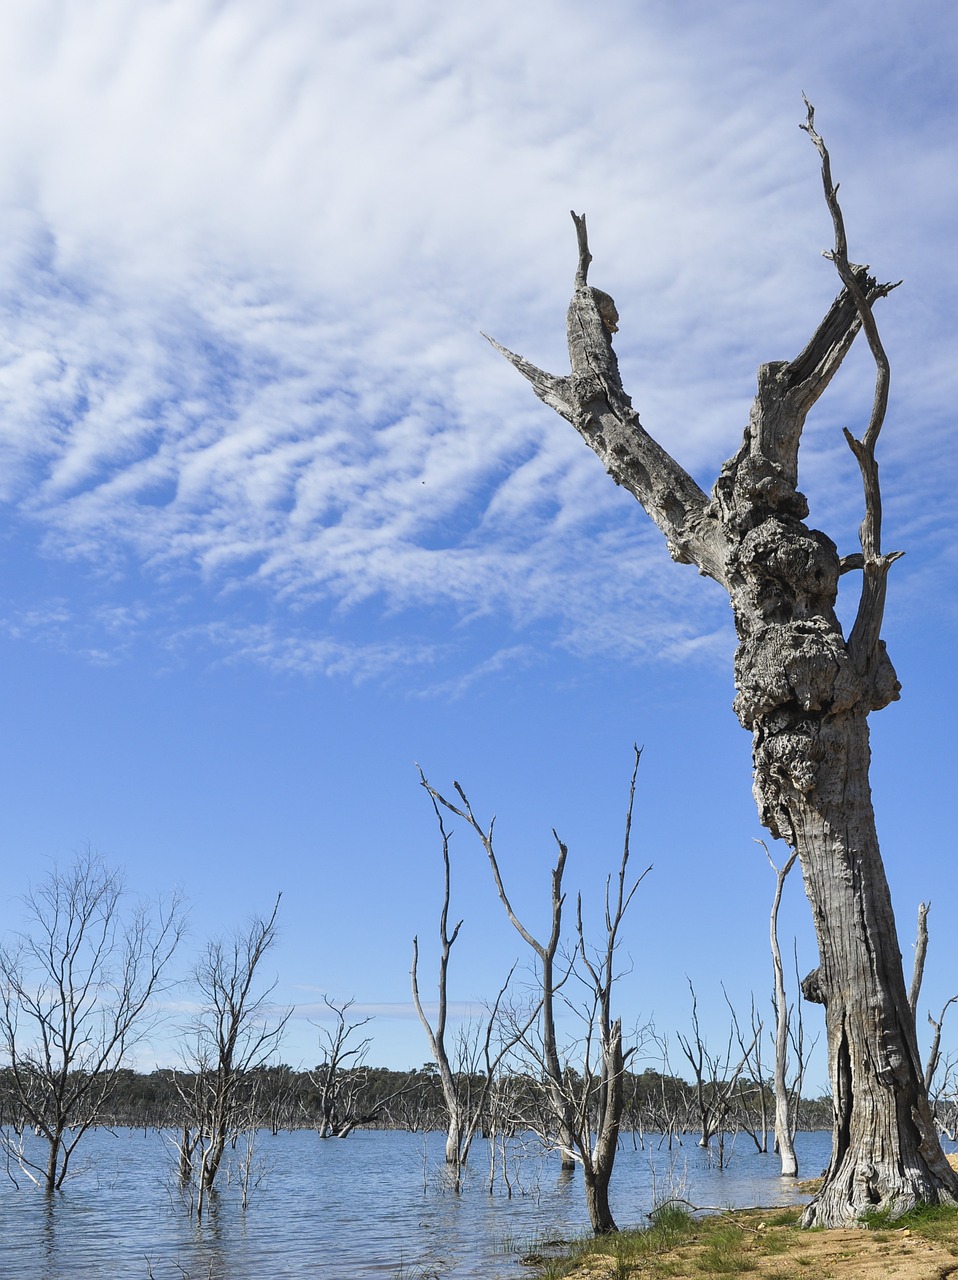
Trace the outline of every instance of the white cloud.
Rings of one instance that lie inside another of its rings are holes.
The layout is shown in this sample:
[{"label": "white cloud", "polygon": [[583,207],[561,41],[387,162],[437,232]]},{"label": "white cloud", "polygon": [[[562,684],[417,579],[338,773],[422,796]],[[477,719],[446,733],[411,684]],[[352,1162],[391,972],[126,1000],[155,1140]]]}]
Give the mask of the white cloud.
[{"label": "white cloud", "polygon": [[[287,668],[378,670],[403,654],[431,664],[433,650],[397,625],[396,642],[371,644],[295,638],[295,612],[319,602],[348,609],[371,599],[388,611],[440,607],[464,618],[494,611],[521,625],[552,617],[562,645],[638,655],[706,650],[723,624],[707,601],[676,622],[675,601],[695,595],[646,551],[654,545],[569,428],[546,413],[477,335],[480,326],[543,365],[563,367],[563,318],[574,261],[569,206],[590,211],[596,277],[620,302],[622,367],[649,429],[707,484],[738,440],[758,361],[796,353],[836,288],[828,266],[813,260],[829,233],[812,150],[798,131],[801,88],[822,92],[819,123],[833,144],[854,243],[875,244],[876,270],[915,277],[913,301],[885,303],[903,367],[903,409],[927,416],[921,447],[943,465],[921,483],[932,505],[956,477],[940,409],[957,391],[940,244],[950,233],[955,192],[934,102],[926,119],[856,114],[845,60],[863,4],[849,5],[847,29],[836,31],[823,4],[770,14],[747,0],[721,10],[612,3],[595,13],[559,0],[523,6],[359,3],[258,5],[251,0],[93,0],[81,10],[39,0],[12,13],[0,58],[0,190],[6,207],[0,255],[1,492],[56,557],[79,557],[118,586],[131,560],[173,591],[205,583],[209,634],[243,654]],[[807,473],[853,531],[852,507],[831,480],[838,418],[855,400],[839,385],[829,415],[809,437]],[[242,613],[248,585],[287,612],[289,626],[252,624]],[[886,444],[910,492],[921,471],[900,441]],[[894,178],[869,171],[872,154],[884,157]]]}]

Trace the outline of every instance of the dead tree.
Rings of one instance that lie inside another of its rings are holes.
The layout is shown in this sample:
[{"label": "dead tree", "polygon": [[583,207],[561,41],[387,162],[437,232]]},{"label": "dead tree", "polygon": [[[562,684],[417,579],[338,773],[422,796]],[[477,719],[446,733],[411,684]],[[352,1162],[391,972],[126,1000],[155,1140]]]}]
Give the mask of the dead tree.
[{"label": "dead tree", "polygon": [[540,1019],[541,1058],[544,1080],[557,1131],[562,1168],[568,1171],[575,1168],[576,1162],[572,1147],[572,1117],[570,1103],[565,1093],[555,1025],[555,998],[562,981],[556,977],[556,959],[561,937],[562,911],[565,899],[561,887],[568,849],[552,831],[559,852],[551,874],[551,898],[550,929],[547,941],[540,942],[517,917],[505,888],[494,847],[495,817],[490,821],[487,829],[478,822],[466,794],[458,782],[453,783],[462,807],[452,803],[431,787],[423,776],[422,784],[435,802],[465,820],[478,836],[488,857],[499,898],[511,923],[538,960],[541,996]]},{"label": "dead tree", "polygon": [[333,1030],[322,1029],[324,1061],[307,1075],[318,1091],[320,1100],[320,1115],[317,1130],[321,1138],[346,1137],[358,1125],[372,1119],[358,1104],[366,1079],[362,1071],[371,1043],[371,1036],[349,1046],[352,1035],[372,1020],[369,1016],[348,1023],[346,1016],[355,1001],[336,1002],[323,995],[323,1001],[333,1016]]},{"label": "dead tree", "polygon": [[[958,994],[947,1000],[937,1019],[929,1011],[927,1018],[933,1034],[924,1070],[924,1085],[929,1094],[939,1129],[943,1131],[939,1116],[942,1100],[948,1091],[946,1087],[940,1085],[932,1097],[932,1084],[941,1061],[941,1037],[944,1020],[950,1006],[958,1000]],[[917,1011],[929,941],[928,918],[931,902],[921,902],[919,906],[913,973],[909,994],[909,1004],[914,1016]]]},{"label": "dead tree", "polygon": [[[932,905],[930,901],[919,903],[913,970],[908,999],[912,1014],[916,1019],[929,942],[928,916]],[[958,1000],[958,994],[946,1001],[937,1020],[929,1011],[927,1019],[934,1032],[926,1061],[923,1078],[937,1122],[942,1093],[940,1088],[932,1096],[932,1083],[941,1060],[941,1036],[944,1019],[949,1007]]]},{"label": "dead tree", "polygon": [[958,1106],[956,1102],[955,1073],[955,1056],[951,1054],[941,1057],[941,1034],[944,1020],[949,1007],[958,1000],[958,994],[946,1001],[937,1019],[928,1013],[928,1021],[933,1029],[933,1036],[925,1068],[925,1082],[938,1131],[953,1142],[958,1141]]},{"label": "dead tree", "polygon": [[[612,995],[616,976],[615,965],[621,927],[632,898],[652,866],[647,867],[629,886],[627,881],[636,780],[641,752],[635,748],[623,847],[615,891],[611,894],[611,876],[605,884],[605,948],[588,948],[583,927],[581,894],[577,900],[577,935],[578,951],[592,999],[592,1013],[582,1061],[582,1085],[573,1133],[574,1146],[583,1170],[587,1209],[595,1235],[617,1232],[609,1201],[609,1190],[617,1149],[624,1099],[625,1065],[636,1049],[624,1049],[621,1018],[612,1016]],[[593,1064],[591,1046],[595,1035],[598,1039],[598,1071]],[[589,1121],[590,1093],[594,1090],[595,1119]]]},{"label": "dead tree", "polygon": [[[621,1018],[612,1015],[613,989],[618,976],[616,966],[621,928],[630,903],[650,866],[629,883],[629,867],[636,778],[641,752],[636,748],[631,780],[622,854],[613,892],[611,875],[606,881],[604,907],[604,945],[594,947],[588,942],[583,922],[581,893],[577,898],[575,954],[575,975],[586,993],[582,1005],[574,1010],[585,1027],[581,1041],[562,1055],[561,1083],[564,1112],[571,1122],[568,1132],[574,1157],[582,1167],[586,1204],[592,1230],[597,1236],[618,1231],[608,1197],[618,1145],[626,1090],[625,1069],[637,1046],[624,1046]],[[542,1036],[536,1041],[527,1035],[522,1037],[522,1045],[542,1076],[547,1076]],[[551,1081],[546,1086],[552,1096]]]},{"label": "dead tree", "polygon": [[[518,1045],[522,1074],[539,1086],[531,1108],[521,1121],[552,1145],[558,1133],[560,1148],[583,1167],[587,1209],[596,1235],[617,1231],[609,1203],[609,1188],[618,1142],[624,1099],[625,1065],[635,1049],[624,1049],[621,1020],[613,1017],[611,1007],[620,928],[631,901],[648,868],[629,885],[628,877],[636,778],[641,752],[636,748],[630,790],[623,851],[615,892],[607,879],[605,898],[605,947],[591,949],[583,928],[581,894],[578,899],[574,957],[560,976],[556,972],[563,902],[562,879],[568,849],[553,832],[559,851],[552,877],[550,941],[541,944],[518,920],[505,890],[493,844],[494,819],[486,830],[476,819],[463,789],[455,784],[461,807],[443,798],[420,773],[422,784],[429,794],[442,832],[447,887],[440,931],[442,943],[439,1020],[434,1033],[420,1008],[414,949],[413,996],[436,1056],[443,1046],[437,1032],[443,1024],[445,969],[442,964],[458,933],[459,925],[448,935],[449,873],[448,834],[442,821],[441,807],[466,820],[481,840],[491,863],[498,894],[511,922],[539,959],[539,989],[532,1009],[509,1013],[498,1061]],[[556,1039],[554,1012],[556,998],[575,964],[586,993],[584,1007],[575,1010],[586,1028],[577,1048],[577,1069],[571,1069],[568,1054],[560,1054]],[[541,1117],[543,1095],[547,1099],[546,1118]],[[487,1068],[491,1087],[492,1067]]]},{"label": "dead tree", "polygon": [[278,896],[269,916],[254,917],[245,929],[208,943],[193,975],[203,1003],[188,1034],[187,1071],[179,1090],[185,1112],[179,1149],[181,1182],[196,1189],[195,1210],[202,1217],[208,1197],[213,1192],[228,1143],[257,1127],[256,1117],[251,1117],[243,1086],[247,1075],[264,1066],[277,1048],[292,1010],[275,1010],[269,1001],[276,982],[258,991],[261,963],[276,939],[276,924],[280,901]]},{"label": "dead tree", "polygon": [[438,806],[433,799],[433,805],[439,825],[444,867],[444,895],[440,918],[440,950],[437,995],[437,1013],[435,1027],[430,1023],[420,999],[418,976],[418,935],[413,938],[413,956],[410,974],[414,1005],[428,1040],[433,1059],[437,1065],[447,1116],[446,1164],[458,1170],[469,1151],[463,1152],[463,1111],[458,1084],[446,1044],[446,1032],[448,1016],[448,971],[451,952],[463,923],[460,918],[449,934],[450,880],[449,833],[444,826]]},{"label": "dead tree", "polygon": [[776,876],[776,884],[770,916],[769,929],[774,985],[773,1004],[775,1023],[774,1093],[775,1101],[775,1143],[781,1162],[782,1177],[798,1177],[798,1163],[794,1145],[795,1119],[787,1079],[791,1016],[785,987],[784,972],[778,936],[778,917],[785,880],[795,864],[797,852],[793,851],[781,868],[776,866],[764,842],[759,841]]},{"label": "dead tree", "polygon": [[929,1012],[928,1021],[933,1030],[933,1036],[926,1063],[924,1077],[926,1089],[930,1090],[936,1072],[941,1060],[941,1035],[944,1019],[949,1007],[958,1000],[958,994],[949,998],[936,1020]]},{"label": "dead tree", "polygon": [[[7,1059],[6,1077],[14,1114],[12,1125],[0,1134],[0,1144],[28,1178],[51,1193],[63,1186],[75,1148],[90,1127],[104,1122],[119,1073],[132,1046],[155,1024],[150,1002],[166,987],[165,971],[182,935],[183,917],[179,899],[160,909],[141,904],[127,910],[122,877],[87,850],[66,870],[55,869],[25,897],[28,928],[0,951],[0,1050]],[[36,1163],[21,1140],[25,1124],[47,1143],[44,1162]]]},{"label": "dead tree", "polygon": [[723,985],[723,993],[730,1012],[735,1039],[743,1056],[743,1067],[736,1084],[737,1104],[734,1109],[735,1127],[750,1136],[759,1154],[768,1154],[769,1104],[773,1096],[768,1090],[762,1054],[764,1025],[753,995],[750,1001],[750,1034],[741,1028],[736,1011]]},{"label": "dead tree", "polygon": [[701,1031],[695,990],[690,979],[688,983],[692,999],[691,1036],[677,1033],[677,1039],[692,1069],[700,1135],[699,1146],[709,1149],[713,1139],[718,1139],[717,1155],[719,1167],[725,1166],[725,1135],[734,1125],[732,1114],[743,1071],[751,1056],[763,1030],[761,1022],[754,1026],[751,1042],[747,1043],[740,1033],[737,1037],[741,1052],[737,1060],[733,1058],[732,1043],[739,1029],[733,1009],[728,1038],[722,1055],[710,1051]]},{"label": "dead tree", "polygon": [[420,770],[420,778],[430,797],[440,831],[444,869],[444,894],[440,917],[440,952],[435,1026],[430,1022],[421,1000],[418,977],[418,937],[413,938],[413,956],[410,974],[414,1006],[427,1037],[438,1072],[447,1118],[446,1163],[451,1173],[453,1187],[458,1192],[461,1188],[462,1171],[467,1161],[471,1144],[481,1121],[486,1100],[492,1087],[495,1071],[524,1031],[525,1025],[516,1026],[511,1036],[503,1039],[494,1055],[491,1048],[494,1033],[499,1021],[499,1011],[515,967],[511,969],[486,1020],[482,1040],[481,1057],[486,1069],[479,1075],[480,1050],[479,1037],[474,1027],[472,1036],[461,1028],[452,1058],[447,1040],[448,1022],[448,971],[451,952],[463,923],[460,919],[449,933],[450,882],[450,832],[446,829],[439,804]]},{"label": "dead tree", "polygon": [[[899,697],[899,683],[880,636],[888,570],[899,553],[881,551],[881,502],[875,449],[888,401],[889,368],[872,307],[893,289],[849,261],[844,224],[827,154],[809,105],[805,127],[819,153],[825,197],[836,236],[830,258],[843,287],[802,353],[760,366],[757,392],[740,449],[722,468],[710,497],[645,431],[623,387],[611,341],[619,320],[612,298],[587,284],[590,255],[584,217],[575,216],[580,258],[567,322],[572,374],[555,377],[494,343],[531,384],[540,398],[574,425],[614,478],[638,499],[664,535],[674,560],[695,565],[729,592],[737,634],[735,712],[753,736],[754,791],[762,824],[798,854],[817,932],[821,964],[804,982],[805,997],[825,1005],[830,1077],[834,1102],[832,1158],[821,1190],[805,1212],[805,1225],[846,1226],[877,1206],[898,1214],[917,1203],[958,1202],[958,1177],[944,1159],[927,1099],[888,886],[879,848],[869,785],[868,715]],[[798,487],[798,450],[807,413],[824,392],[859,332],[864,331],[877,371],[871,420],[860,438],[844,433],[861,471],[865,503],[860,552],[841,556],[831,538],[805,524],[809,505]],[[847,638],[835,613],[839,577],[851,571],[863,576],[857,616]]]},{"label": "dead tree", "polygon": [[913,1016],[917,1017],[917,1009],[924,972],[929,940],[928,919],[931,901],[919,903],[915,952],[912,977],[909,989],[908,1002]]}]

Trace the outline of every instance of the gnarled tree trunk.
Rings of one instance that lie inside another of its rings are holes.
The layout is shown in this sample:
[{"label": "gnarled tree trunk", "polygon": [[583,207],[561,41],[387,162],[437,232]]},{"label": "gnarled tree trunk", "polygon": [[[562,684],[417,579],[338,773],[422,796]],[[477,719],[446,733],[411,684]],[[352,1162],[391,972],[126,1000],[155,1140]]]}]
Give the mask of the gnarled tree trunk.
[{"label": "gnarled tree trunk", "polygon": [[[754,791],[762,823],[798,853],[820,945],[820,968],[802,984],[806,997],[824,1003],[834,1110],[833,1156],[821,1191],[806,1211],[805,1225],[851,1225],[873,1207],[900,1213],[916,1203],[958,1202],[958,1179],[945,1160],[929,1110],[887,882],[878,846],[868,779],[869,755],[867,716],[898,697],[899,685],[880,636],[887,571],[895,556],[880,551],[881,504],[874,450],[887,403],[888,367],[872,314],[872,304],[891,290],[848,261],[843,222],[827,158],[810,109],[805,126],[820,153],[826,199],[835,229],[834,261],[844,288],[797,359],[764,364],[742,446],[722,469],[711,497],[645,432],[622,386],[611,339],[619,321],[612,298],[587,284],[589,253],[584,218],[574,216],[579,238],[579,267],[567,322],[572,374],[556,378],[494,343],[530,382],[541,399],[573,424],[616,480],[638,499],[665,536],[674,560],[695,565],[729,591],[739,643],[735,658],[736,714],[753,735]],[[842,560],[828,536],[804,524],[809,505],[797,488],[799,442],[807,415],[863,328],[878,370],[872,419],[861,440],[845,435],[860,465],[866,494],[861,551]],[[863,582],[858,616],[846,640],[834,611],[839,575],[861,570]]]}]

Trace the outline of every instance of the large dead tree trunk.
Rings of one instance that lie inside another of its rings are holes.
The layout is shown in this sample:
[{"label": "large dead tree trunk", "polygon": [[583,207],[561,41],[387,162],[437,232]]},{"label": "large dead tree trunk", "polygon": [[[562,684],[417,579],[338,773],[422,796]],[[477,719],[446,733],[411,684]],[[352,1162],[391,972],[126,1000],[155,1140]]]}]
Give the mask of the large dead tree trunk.
[{"label": "large dead tree trunk", "polygon": [[[943,1157],[927,1101],[888,887],[876,837],[869,782],[868,714],[898,697],[900,687],[880,637],[887,572],[896,556],[880,550],[881,503],[874,449],[887,404],[888,367],[871,308],[895,286],[879,284],[865,268],[850,264],[829,158],[809,108],[805,126],[820,154],[826,199],[835,230],[834,262],[844,288],[797,359],[764,364],[741,448],[721,469],[711,497],[645,432],[622,386],[611,339],[619,321],[612,298],[587,284],[589,252],[584,218],[574,216],[579,239],[579,266],[567,322],[572,374],[552,376],[494,343],[531,383],[539,397],[573,424],[616,480],[638,499],[665,536],[673,559],[693,564],[728,590],[739,642],[735,658],[736,714],[753,735],[754,793],[763,825],[798,853],[819,939],[820,967],[803,985],[806,997],[825,1004],[834,1115],[833,1157],[821,1191],[805,1213],[806,1225],[849,1225],[875,1206],[899,1212],[917,1203],[958,1202],[958,1179]],[[799,443],[806,415],[827,386],[862,328],[878,371],[872,417],[861,441],[845,432],[862,474],[866,499],[860,553],[840,558],[832,539],[804,524],[809,505],[797,488]],[[863,580],[858,616],[846,640],[834,610],[840,573],[860,570]]]}]

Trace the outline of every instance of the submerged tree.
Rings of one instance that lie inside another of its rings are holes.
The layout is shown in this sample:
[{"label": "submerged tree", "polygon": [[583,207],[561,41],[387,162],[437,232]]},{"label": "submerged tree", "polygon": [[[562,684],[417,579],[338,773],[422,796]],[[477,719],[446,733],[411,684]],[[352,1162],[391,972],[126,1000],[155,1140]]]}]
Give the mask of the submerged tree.
[{"label": "submerged tree", "polygon": [[[732,1016],[723,1053],[711,1052],[704,1038],[698,1015],[698,1000],[692,981],[688,980],[692,1003],[690,1035],[677,1033],[678,1042],[692,1070],[697,1124],[700,1133],[699,1146],[709,1148],[714,1137],[718,1139],[718,1168],[725,1168],[725,1133],[738,1129],[742,1111],[737,1105],[741,1100],[743,1074],[749,1065],[761,1038],[763,1026],[756,1018],[753,1001],[753,1024],[751,1041],[747,1043],[740,1031],[737,1016],[726,993],[725,998]],[[734,1066],[733,1042],[737,1037],[740,1054]],[[764,1088],[759,1072],[759,1089]]]},{"label": "submerged tree", "polygon": [[[183,932],[182,902],[176,896],[168,906],[128,905],[122,877],[88,849],[67,869],[54,868],[26,897],[27,929],[0,949],[0,1050],[7,1061],[6,1081],[14,1113],[13,1124],[0,1134],[0,1145],[30,1179],[50,1193],[63,1187],[75,1148],[89,1128],[107,1121],[111,1099],[130,1049],[157,1023],[152,1001],[167,985],[165,973]],[[21,1139],[27,1125],[47,1144],[42,1160]]]},{"label": "submerged tree", "polygon": [[255,1075],[277,1049],[292,1010],[276,1009],[269,1000],[276,982],[258,991],[262,962],[276,940],[276,924],[280,901],[278,896],[269,916],[255,916],[245,929],[208,943],[194,971],[194,982],[204,1002],[190,1030],[186,1074],[179,1090],[184,1109],[178,1146],[180,1179],[184,1186],[196,1186],[196,1214],[202,1217],[208,1196],[213,1193],[228,1143],[235,1143],[241,1133],[253,1134],[260,1121]]},{"label": "submerged tree", "polygon": [[[630,789],[622,856],[613,892],[611,876],[606,880],[604,922],[605,930],[604,947],[589,947],[584,933],[581,894],[577,901],[577,942],[589,1004],[586,1036],[582,1056],[582,1085],[576,1101],[573,1145],[583,1168],[587,1208],[594,1233],[603,1234],[617,1231],[609,1201],[609,1190],[617,1149],[624,1101],[626,1064],[637,1048],[624,1048],[621,1017],[612,1017],[613,986],[616,980],[616,955],[623,920],[637,889],[652,867],[647,867],[629,886],[627,881],[636,777],[641,752],[636,748]],[[592,1043],[598,1039],[598,1052],[593,1058]],[[593,1099],[595,1116],[589,1120]]]},{"label": "submerged tree", "polygon": [[419,954],[418,935],[413,938],[413,956],[410,974],[414,1005],[428,1041],[436,1065],[446,1113],[447,1131],[445,1158],[455,1191],[461,1191],[463,1168],[466,1164],[473,1139],[484,1117],[498,1067],[535,1017],[537,1008],[526,1021],[503,1038],[500,1012],[515,968],[513,964],[486,1018],[483,1030],[476,1024],[460,1027],[453,1046],[448,1039],[448,972],[451,953],[463,922],[461,918],[449,933],[450,881],[450,834],[443,821],[438,794],[433,792],[420,770],[420,780],[430,796],[440,832],[444,870],[444,895],[439,928],[440,950],[435,1027],[430,1021],[421,1000],[418,973]]},{"label": "submerged tree", "polygon": [[322,1000],[331,1016],[332,1028],[320,1027],[323,1059],[314,1070],[306,1073],[318,1096],[319,1113],[314,1122],[318,1134],[322,1139],[348,1137],[357,1127],[374,1123],[382,1119],[392,1104],[401,1096],[411,1091],[409,1076],[400,1075],[397,1087],[379,1094],[373,1101],[368,1097],[370,1073],[366,1058],[373,1039],[369,1035],[356,1042],[353,1035],[372,1021],[371,1016],[358,1017],[353,1021],[347,1020],[355,1000],[336,1001],[324,995]]},{"label": "submerged tree", "polygon": [[[532,1094],[546,1097],[548,1119],[540,1129],[540,1106],[526,1113],[523,1122],[551,1143],[557,1140],[565,1170],[576,1163],[582,1166],[587,1208],[595,1234],[617,1232],[609,1201],[609,1190],[617,1149],[626,1088],[625,1067],[636,1048],[623,1046],[622,1019],[611,1014],[620,931],[630,903],[650,867],[629,884],[628,877],[636,780],[641,753],[636,747],[631,779],[622,857],[614,891],[611,876],[606,880],[604,912],[605,935],[603,947],[591,946],[584,933],[581,894],[577,897],[576,932],[571,957],[560,976],[556,971],[565,896],[561,886],[568,850],[553,830],[559,853],[551,878],[551,928],[548,942],[538,941],[518,919],[505,888],[494,847],[495,818],[485,827],[480,824],[461,785],[454,783],[461,804],[452,803],[421,778],[431,798],[444,833],[448,885],[448,841],[438,806],[466,820],[479,838],[490,862],[499,898],[511,923],[539,961],[534,1007],[512,1022],[511,1032],[504,1043],[507,1050],[517,1045],[521,1072],[532,1087]],[[573,1069],[569,1053],[559,1053],[554,1009],[561,989],[573,974],[586,995],[581,1008],[566,999],[584,1030],[575,1046],[577,1062]]]},{"label": "submerged tree", "polygon": [[363,1069],[372,1039],[368,1036],[350,1045],[353,1034],[371,1022],[370,1015],[347,1022],[347,1016],[354,1003],[353,999],[337,1003],[324,994],[323,1001],[333,1018],[332,1030],[321,1028],[323,1061],[308,1075],[319,1095],[319,1115],[316,1127],[321,1138],[344,1137],[367,1118],[356,1104],[366,1080]]},{"label": "submerged tree", "polygon": [[[798,854],[817,932],[821,964],[803,983],[805,997],[825,1005],[829,1068],[834,1103],[832,1158],[821,1190],[805,1212],[805,1225],[845,1226],[877,1206],[898,1214],[916,1203],[958,1202],[958,1178],[943,1156],[925,1090],[888,885],[879,849],[868,778],[870,753],[867,716],[899,697],[899,683],[880,636],[888,570],[899,553],[881,551],[881,502],[875,447],[888,402],[889,366],[872,310],[892,289],[849,261],[845,229],[828,158],[810,104],[804,125],[819,153],[826,200],[836,239],[830,253],[843,287],[805,348],[794,360],[764,363],[742,445],[722,468],[709,498],[688,473],[645,432],[622,384],[611,340],[619,321],[612,298],[586,283],[591,260],[584,217],[574,215],[579,241],[579,264],[567,322],[572,374],[554,377],[495,343],[543,401],[571,422],[602,461],[610,475],[636,497],[665,536],[673,560],[695,565],[729,592],[738,639],[735,661],[735,713],[753,735],[754,791],[762,824]],[[863,477],[865,513],[860,532],[861,552],[841,556],[829,536],[805,524],[809,505],[798,487],[798,449],[807,414],[829,384],[860,330],[865,334],[877,371],[871,420],[860,439],[844,431]],[[839,576],[850,571],[863,575],[858,613],[847,638],[835,613]]]},{"label": "submerged tree", "polygon": [[512,925],[536,956],[539,964],[541,996],[539,1026],[541,1041],[541,1063],[550,1108],[555,1121],[562,1168],[570,1172],[576,1165],[573,1143],[574,1113],[566,1092],[556,1033],[555,1014],[556,997],[564,979],[556,977],[556,961],[561,938],[562,912],[565,899],[562,882],[568,850],[553,830],[558,850],[556,862],[551,874],[551,896],[550,929],[547,941],[538,940],[517,917],[505,888],[494,847],[494,817],[486,829],[476,818],[466,794],[458,782],[454,784],[461,806],[446,799],[423,778],[421,782],[435,802],[465,820],[478,836],[489,859],[499,898]]}]

